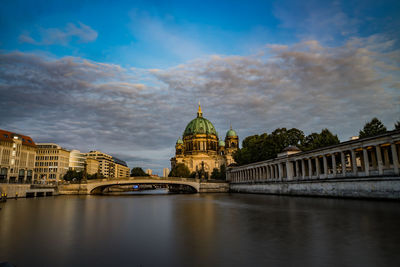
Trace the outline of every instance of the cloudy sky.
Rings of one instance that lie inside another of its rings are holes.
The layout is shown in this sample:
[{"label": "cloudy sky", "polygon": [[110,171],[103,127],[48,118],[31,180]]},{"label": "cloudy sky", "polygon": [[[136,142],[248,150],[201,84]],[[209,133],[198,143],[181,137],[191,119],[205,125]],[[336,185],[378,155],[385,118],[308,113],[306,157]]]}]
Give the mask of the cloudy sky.
[{"label": "cloudy sky", "polygon": [[125,160],[130,167],[139,166],[152,169],[161,174],[162,168],[170,166],[169,160],[174,154],[174,146],[188,122],[196,116],[198,101],[201,101],[204,116],[212,122],[222,138],[231,124],[241,139],[249,135],[270,132],[279,127],[298,128],[307,134],[327,127],[344,141],[358,132],[365,122],[376,116],[391,130],[400,116],[400,1],[231,1],[33,1],[3,0],[0,12],[0,128],[29,135],[37,142],[54,142],[70,149],[78,149],[84,152],[97,149]]}]

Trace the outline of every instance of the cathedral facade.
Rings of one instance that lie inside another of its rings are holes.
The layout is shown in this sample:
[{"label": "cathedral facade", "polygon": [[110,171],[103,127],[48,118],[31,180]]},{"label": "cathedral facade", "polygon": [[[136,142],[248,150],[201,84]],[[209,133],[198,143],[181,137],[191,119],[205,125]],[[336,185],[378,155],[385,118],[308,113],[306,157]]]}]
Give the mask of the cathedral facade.
[{"label": "cathedral facade", "polygon": [[235,131],[231,128],[227,132],[224,140],[220,140],[216,131],[213,125],[210,121],[203,117],[202,111],[200,105],[196,116],[186,127],[182,137],[178,139],[175,146],[176,150],[175,157],[171,158],[171,168],[173,169],[176,164],[183,163],[188,167],[191,173],[196,172],[197,174],[202,173],[204,177],[209,179],[214,168],[220,169],[222,165],[228,166],[233,163],[235,163],[232,154],[238,149],[239,139]]}]

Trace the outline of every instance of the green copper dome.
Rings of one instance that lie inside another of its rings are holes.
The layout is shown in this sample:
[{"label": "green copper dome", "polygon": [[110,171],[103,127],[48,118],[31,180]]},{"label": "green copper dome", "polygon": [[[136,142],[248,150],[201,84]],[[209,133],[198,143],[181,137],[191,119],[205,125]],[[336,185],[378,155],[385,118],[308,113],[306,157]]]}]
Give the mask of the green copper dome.
[{"label": "green copper dome", "polygon": [[237,133],[231,128],[231,129],[227,131],[226,136],[227,137],[237,137]]},{"label": "green copper dome", "polygon": [[179,138],[176,143],[177,144],[183,144],[183,140],[180,138]]},{"label": "green copper dome", "polygon": [[217,134],[215,129],[212,123],[208,120],[202,117],[198,117],[194,119],[187,125],[183,135],[185,136],[189,135],[198,134],[212,134],[216,135]]},{"label": "green copper dome", "polygon": [[183,134],[183,136],[186,136],[196,134],[210,134],[217,135],[217,133],[212,123],[208,120],[202,117],[202,113],[200,105],[199,104],[199,109],[197,113],[197,118],[194,119],[187,125]]},{"label": "green copper dome", "polygon": [[222,140],[221,139],[218,143],[220,147],[225,147],[225,142]]}]

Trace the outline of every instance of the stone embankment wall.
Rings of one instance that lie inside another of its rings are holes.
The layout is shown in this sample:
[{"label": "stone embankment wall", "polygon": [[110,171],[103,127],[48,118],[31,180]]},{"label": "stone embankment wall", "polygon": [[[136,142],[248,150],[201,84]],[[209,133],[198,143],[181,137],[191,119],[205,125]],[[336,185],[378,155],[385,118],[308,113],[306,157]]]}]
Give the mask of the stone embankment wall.
[{"label": "stone embankment wall", "polygon": [[58,191],[60,195],[84,195],[88,194],[87,189],[87,184],[70,184],[68,185],[59,185],[58,187]]},{"label": "stone embankment wall", "polygon": [[12,198],[19,197],[17,198],[26,197],[45,196],[49,196],[58,195],[58,193],[55,187],[53,186],[40,185],[22,184],[0,184],[0,191],[3,195],[3,193],[7,194],[7,198]]},{"label": "stone embankment wall", "polygon": [[253,193],[268,194],[285,195],[308,196],[331,197],[360,198],[387,199],[393,199],[400,200],[400,177],[375,177],[362,179],[356,178],[339,179],[304,181],[267,182],[239,183],[230,184],[230,191],[238,193]]},{"label": "stone embankment wall", "polygon": [[229,192],[229,183],[223,182],[214,182],[212,183],[209,182],[205,183],[200,183],[200,186],[199,193],[225,193]]},{"label": "stone embankment wall", "polygon": [[1,184],[0,187],[0,192],[3,193],[7,194],[8,199],[9,198],[13,198],[17,196],[20,197],[26,197],[26,193],[30,188],[30,184],[23,185],[17,184]]}]

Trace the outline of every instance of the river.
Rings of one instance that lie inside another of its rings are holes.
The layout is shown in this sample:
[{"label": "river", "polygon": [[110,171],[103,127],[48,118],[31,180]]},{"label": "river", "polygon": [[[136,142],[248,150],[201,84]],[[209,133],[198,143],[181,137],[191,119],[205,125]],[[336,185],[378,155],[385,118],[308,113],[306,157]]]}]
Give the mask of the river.
[{"label": "river", "polygon": [[122,194],[110,196],[63,196],[29,199],[10,200],[0,206],[0,262],[7,261],[19,267],[26,266],[398,266],[400,259],[400,206],[397,202],[293,197],[243,194],[162,194],[148,195]]}]

